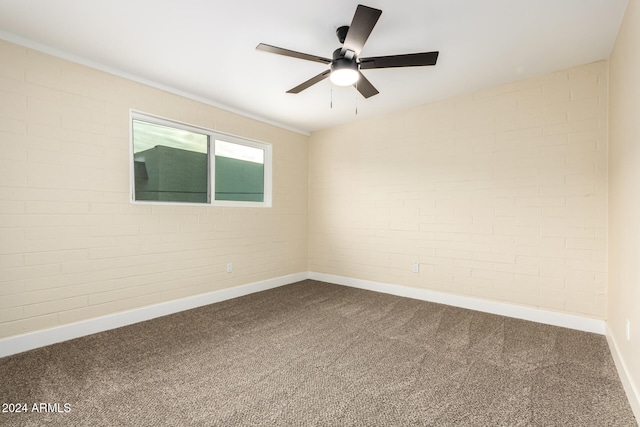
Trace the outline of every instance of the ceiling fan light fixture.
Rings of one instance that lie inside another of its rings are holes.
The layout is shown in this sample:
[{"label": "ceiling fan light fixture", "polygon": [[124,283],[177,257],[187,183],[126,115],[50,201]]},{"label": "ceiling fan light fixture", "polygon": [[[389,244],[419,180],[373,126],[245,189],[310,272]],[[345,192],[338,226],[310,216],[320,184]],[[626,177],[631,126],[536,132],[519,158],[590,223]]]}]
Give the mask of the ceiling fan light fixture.
[{"label": "ceiling fan light fixture", "polygon": [[330,81],[337,86],[350,86],[356,83],[359,78],[359,74],[357,64],[355,61],[342,58],[333,61],[331,67]]}]

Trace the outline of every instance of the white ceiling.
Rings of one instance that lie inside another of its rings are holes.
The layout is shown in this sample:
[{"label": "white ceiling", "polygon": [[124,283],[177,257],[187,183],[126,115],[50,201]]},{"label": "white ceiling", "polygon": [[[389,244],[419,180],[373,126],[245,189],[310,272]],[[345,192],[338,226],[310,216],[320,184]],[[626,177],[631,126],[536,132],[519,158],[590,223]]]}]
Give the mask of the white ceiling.
[{"label": "white ceiling", "polygon": [[438,50],[440,54],[436,67],[425,67],[364,70],[366,76],[381,93],[368,99],[362,98],[353,87],[332,87],[328,79],[298,94],[288,94],[284,92],[328,68],[322,64],[256,51],[254,47],[260,42],[329,58],[339,45],[334,29],[351,22],[358,1],[346,0],[305,1],[301,0],[0,0],[0,37],[157,86],[299,131],[310,132],[356,120],[377,116],[460,94],[607,58],[610,53],[628,0],[360,0],[364,4],[384,11],[360,55],[364,57]]}]

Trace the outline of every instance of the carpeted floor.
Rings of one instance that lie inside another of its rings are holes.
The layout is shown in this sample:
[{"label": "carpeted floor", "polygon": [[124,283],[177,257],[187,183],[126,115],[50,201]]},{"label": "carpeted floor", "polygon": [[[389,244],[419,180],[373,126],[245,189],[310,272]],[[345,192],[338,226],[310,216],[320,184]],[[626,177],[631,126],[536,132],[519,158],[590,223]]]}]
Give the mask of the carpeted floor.
[{"label": "carpeted floor", "polygon": [[[303,282],[0,359],[0,403],[27,403],[29,413],[0,414],[0,425],[121,426],[448,426],[636,426],[634,419],[603,336],[308,280]],[[53,413],[33,412],[33,404],[48,403]]]}]

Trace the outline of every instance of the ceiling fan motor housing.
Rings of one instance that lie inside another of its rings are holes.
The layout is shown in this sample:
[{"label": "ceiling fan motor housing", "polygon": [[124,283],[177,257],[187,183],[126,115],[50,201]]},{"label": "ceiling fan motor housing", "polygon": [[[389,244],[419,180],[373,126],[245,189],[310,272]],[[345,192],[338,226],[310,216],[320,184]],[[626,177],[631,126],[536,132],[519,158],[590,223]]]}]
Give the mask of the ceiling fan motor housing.
[{"label": "ceiling fan motor housing", "polygon": [[334,62],[340,59],[346,59],[350,61],[354,61],[355,63],[356,58],[355,53],[350,50],[345,51],[347,52],[342,52],[342,48],[339,48],[334,51],[332,56],[333,60],[332,62]]}]

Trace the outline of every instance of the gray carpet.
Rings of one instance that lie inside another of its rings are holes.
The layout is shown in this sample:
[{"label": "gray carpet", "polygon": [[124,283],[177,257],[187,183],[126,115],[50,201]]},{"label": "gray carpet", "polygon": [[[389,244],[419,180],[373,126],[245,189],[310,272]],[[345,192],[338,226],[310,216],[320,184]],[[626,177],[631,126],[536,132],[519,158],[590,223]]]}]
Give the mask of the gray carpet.
[{"label": "gray carpet", "polygon": [[[173,426],[553,426],[636,426],[634,419],[603,336],[308,280],[303,282],[212,305],[0,359],[0,402],[29,404],[29,414],[0,414],[0,425]],[[33,403],[59,403],[59,413],[31,413]]]}]

